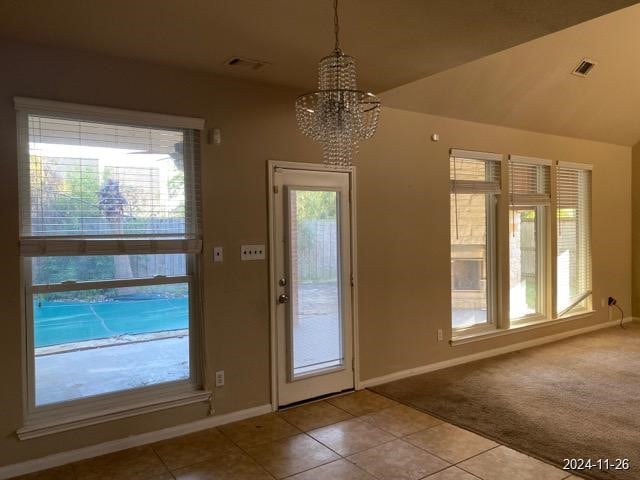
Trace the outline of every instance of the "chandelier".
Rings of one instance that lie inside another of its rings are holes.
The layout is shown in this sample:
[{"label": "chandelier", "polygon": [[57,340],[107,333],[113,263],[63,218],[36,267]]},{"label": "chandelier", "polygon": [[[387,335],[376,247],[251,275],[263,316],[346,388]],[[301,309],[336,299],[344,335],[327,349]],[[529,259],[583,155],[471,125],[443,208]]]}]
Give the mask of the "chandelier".
[{"label": "chandelier", "polygon": [[295,103],[297,123],[302,133],[322,144],[324,163],[331,166],[344,167],[352,166],[351,160],[357,150],[359,141],[371,138],[375,133],[380,112],[381,102],[375,95],[357,89],[355,59],[343,53],[340,47],[339,36],[338,0],[334,0],[334,23],[335,47],[333,53],[321,59],[319,63],[319,90],[299,96]]}]

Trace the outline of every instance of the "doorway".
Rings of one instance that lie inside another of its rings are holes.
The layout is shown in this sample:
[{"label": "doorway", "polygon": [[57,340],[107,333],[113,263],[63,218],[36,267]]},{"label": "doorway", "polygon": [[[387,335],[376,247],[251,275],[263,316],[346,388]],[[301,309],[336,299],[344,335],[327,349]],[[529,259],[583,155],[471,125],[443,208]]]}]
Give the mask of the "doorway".
[{"label": "doorway", "polygon": [[350,170],[330,170],[318,165],[270,162],[271,281],[272,345],[272,388],[274,406],[279,407],[354,388],[355,355],[354,342],[354,252],[352,193],[354,172]]}]

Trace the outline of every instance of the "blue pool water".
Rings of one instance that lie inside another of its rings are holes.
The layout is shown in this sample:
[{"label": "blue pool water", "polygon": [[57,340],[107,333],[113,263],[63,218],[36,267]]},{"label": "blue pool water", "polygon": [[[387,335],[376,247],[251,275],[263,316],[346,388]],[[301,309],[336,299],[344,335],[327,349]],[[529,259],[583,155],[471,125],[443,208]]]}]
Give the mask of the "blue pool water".
[{"label": "blue pool water", "polygon": [[35,346],[40,347],[112,337],[127,334],[138,334],[183,329],[188,328],[189,309],[187,296],[174,298],[130,299],[99,302],[43,302],[34,301]]}]

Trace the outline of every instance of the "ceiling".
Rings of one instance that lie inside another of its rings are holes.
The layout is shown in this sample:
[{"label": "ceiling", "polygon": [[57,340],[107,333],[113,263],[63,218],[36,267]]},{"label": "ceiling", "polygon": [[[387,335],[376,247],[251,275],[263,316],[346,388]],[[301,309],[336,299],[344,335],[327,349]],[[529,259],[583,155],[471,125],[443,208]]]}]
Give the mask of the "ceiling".
[{"label": "ceiling", "polygon": [[[317,61],[333,49],[332,1],[327,0],[57,0],[0,0],[0,36],[8,38],[105,54],[247,78],[292,87],[304,91],[315,88]],[[340,6],[343,49],[358,59],[361,87],[376,92],[383,91],[451,68],[636,3],[628,0],[344,0]],[[233,55],[270,62],[269,66],[257,71],[227,66],[223,63]],[[426,101],[418,108],[431,107],[433,101]],[[404,104],[403,98],[393,96],[395,103]],[[439,110],[445,107],[435,101]]]},{"label": "ceiling", "polygon": [[[640,139],[640,3],[582,24],[448,70],[383,93],[384,105],[455,118],[624,145],[635,145]],[[570,73],[584,57],[597,61],[596,65],[585,79]]]}]

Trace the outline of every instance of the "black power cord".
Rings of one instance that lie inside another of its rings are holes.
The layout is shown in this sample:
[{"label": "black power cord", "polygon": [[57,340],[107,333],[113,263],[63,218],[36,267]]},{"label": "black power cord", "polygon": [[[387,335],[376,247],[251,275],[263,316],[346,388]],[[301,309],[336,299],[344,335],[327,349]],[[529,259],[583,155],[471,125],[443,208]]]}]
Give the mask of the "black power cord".
[{"label": "black power cord", "polygon": [[623,324],[624,317],[624,313],[622,308],[621,307],[617,305],[617,301],[616,299],[612,297],[608,297],[608,306],[610,307],[612,306],[617,308],[621,313],[620,323],[619,326],[624,329],[625,328]]}]

